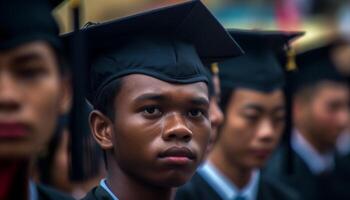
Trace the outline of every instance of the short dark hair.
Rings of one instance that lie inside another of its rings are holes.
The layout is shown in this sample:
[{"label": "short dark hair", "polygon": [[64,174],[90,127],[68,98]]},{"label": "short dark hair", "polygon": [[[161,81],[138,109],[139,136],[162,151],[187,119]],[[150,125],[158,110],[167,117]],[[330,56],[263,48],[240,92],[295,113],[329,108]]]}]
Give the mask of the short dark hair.
[{"label": "short dark hair", "polygon": [[94,109],[98,110],[104,114],[109,118],[112,120],[114,120],[115,116],[115,107],[114,105],[115,99],[121,88],[123,83],[122,78],[119,78],[114,80],[105,87],[101,93],[101,95],[96,100],[93,104],[94,105]]},{"label": "short dark hair", "polygon": [[339,85],[349,86],[348,85],[345,81],[338,80],[340,81],[332,80],[323,80],[325,81],[315,82],[317,83],[308,84],[302,87],[300,87],[294,90],[293,95],[293,99],[298,98],[302,100],[303,101],[307,102],[311,100],[315,97],[315,95],[318,90],[318,89],[322,88],[324,84],[330,84],[328,83]]}]

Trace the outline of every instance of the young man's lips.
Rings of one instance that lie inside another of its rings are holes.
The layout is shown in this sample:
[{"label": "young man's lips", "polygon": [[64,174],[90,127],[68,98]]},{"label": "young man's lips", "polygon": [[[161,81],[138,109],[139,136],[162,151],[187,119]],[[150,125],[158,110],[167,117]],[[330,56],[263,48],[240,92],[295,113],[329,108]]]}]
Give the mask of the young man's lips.
[{"label": "young man's lips", "polygon": [[15,139],[24,137],[28,135],[28,133],[29,133],[24,125],[19,123],[4,123],[0,122],[0,138],[3,139]]},{"label": "young man's lips", "polygon": [[270,150],[266,150],[268,149],[264,150],[260,149],[262,150],[253,150],[252,153],[256,156],[262,158],[266,158],[270,155],[272,151]]},{"label": "young man's lips", "polygon": [[167,162],[174,164],[186,164],[190,162],[196,158],[195,154],[188,148],[186,147],[173,147],[169,148],[159,154],[159,158]]}]

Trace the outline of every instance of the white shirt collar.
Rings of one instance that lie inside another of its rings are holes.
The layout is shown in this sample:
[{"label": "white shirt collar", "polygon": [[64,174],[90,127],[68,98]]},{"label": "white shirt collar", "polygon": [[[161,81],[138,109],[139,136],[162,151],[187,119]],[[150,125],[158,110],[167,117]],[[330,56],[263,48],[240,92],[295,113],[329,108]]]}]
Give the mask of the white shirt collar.
[{"label": "white shirt collar", "polygon": [[37,186],[31,179],[29,182],[29,199],[32,200],[38,200],[38,195]]},{"label": "white shirt collar", "polygon": [[340,135],[337,139],[337,150],[340,155],[344,156],[350,153],[350,130],[349,130],[347,131],[346,131]]},{"label": "white shirt collar", "polygon": [[108,194],[112,197],[113,200],[119,200],[112,191],[111,191],[106,183],[106,179],[102,179],[100,182],[100,186],[105,190],[106,190]]},{"label": "white shirt collar", "polygon": [[313,174],[319,174],[326,171],[333,169],[334,165],[334,156],[332,152],[328,152],[323,154],[321,154],[304,138],[298,130],[294,129],[293,134],[292,132],[291,145],[292,149],[299,155],[306,164]]},{"label": "white shirt collar", "polygon": [[199,168],[198,172],[208,183],[221,197],[224,200],[230,200],[234,199],[238,196],[244,197],[247,200],[253,200],[257,199],[258,187],[259,180],[260,176],[260,174],[259,170],[254,170],[254,171],[250,180],[248,184],[241,190],[240,190],[217,169],[208,161],[207,161]]}]

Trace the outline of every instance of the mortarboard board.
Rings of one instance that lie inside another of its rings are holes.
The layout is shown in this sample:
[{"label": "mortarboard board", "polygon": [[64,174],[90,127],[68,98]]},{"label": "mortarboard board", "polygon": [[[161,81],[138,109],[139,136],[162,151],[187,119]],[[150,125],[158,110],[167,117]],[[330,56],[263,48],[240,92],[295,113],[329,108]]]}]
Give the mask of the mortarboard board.
[{"label": "mortarboard board", "polygon": [[240,87],[266,92],[270,92],[276,89],[283,88],[285,80],[284,79],[284,72],[280,62],[277,56],[291,40],[303,34],[304,33],[298,32],[265,31],[231,30],[228,31],[234,39],[238,42],[245,51],[245,55],[237,58],[233,58],[220,63],[220,74],[221,86],[227,88],[235,88]]},{"label": "mortarboard board", "polygon": [[[204,68],[202,62],[212,62],[243,54],[240,48],[222,26],[203,4],[201,1],[191,1],[179,4],[138,14],[112,21],[103,23],[81,30],[87,42],[87,49],[89,68],[89,75],[90,86],[88,94],[88,99],[93,103],[99,97],[105,86],[117,78],[130,74],[139,73],[151,76],[164,81],[175,83],[191,83],[201,81],[208,82],[207,78],[204,74]],[[72,34],[64,35],[65,42],[69,42]]]},{"label": "mortarboard board", "polygon": [[293,91],[293,93],[308,86],[316,84],[323,81],[327,81],[344,82],[346,81],[345,77],[339,72],[331,56],[332,55],[331,51],[336,44],[335,43],[331,43],[324,46],[310,50],[306,52],[297,55],[296,59],[297,59],[298,70],[297,70],[288,77],[289,88]]},{"label": "mortarboard board", "polygon": [[51,13],[51,11],[58,2],[51,2],[47,0],[29,0],[25,1],[15,0],[8,1],[4,0],[0,0],[0,50],[9,49],[14,47],[20,44],[36,40],[43,40],[49,42],[53,47],[57,49],[61,49],[61,43],[59,37],[58,38],[59,30],[58,26]]}]

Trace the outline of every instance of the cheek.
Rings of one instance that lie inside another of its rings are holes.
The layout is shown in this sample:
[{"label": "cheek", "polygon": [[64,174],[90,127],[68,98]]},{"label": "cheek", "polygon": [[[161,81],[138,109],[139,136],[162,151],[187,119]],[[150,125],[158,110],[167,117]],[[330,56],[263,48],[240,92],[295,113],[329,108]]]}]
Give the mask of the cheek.
[{"label": "cheek", "polygon": [[[155,122],[151,123],[150,121],[146,120],[140,115],[131,113],[127,111],[122,110],[118,110],[118,111],[115,123],[115,134],[113,137],[113,142],[118,155],[122,157],[126,156],[132,158],[149,158],[152,154],[157,143],[158,139],[162,130],[160,122]],[[136,148],[129,148],[131,147],[138,147]]]},{"label": "cheek", "polygon": [[254,127],[249,125],[249,124],[246,119],[245,119],[237,114],[231,113],[226,122],[225,123],[224,129],[225,135],[223,139],[227,142],[231,149],[236,151],[240,151],[249,145],[252,133],[254,132]]},{"label": "cheek", "polygon": [[210,122],[208,119],[206,119],[202,122],[197,124],[192,124],[189,126],[192,131],[193,134],[192,139],[192,143],[194,143],[194,146],[198,146],[199,151],[202,155],[203,154],[209,143],[210,137],[212,136]]},{"label": "cheek", "polygon": [[326,106],[320,103],[314,106],[312,111],[313,117],[313,118],[316,122],[316,124],[323,125],[329,125],[333,124],[336,120],[336,116],[331,112],[326,109]]},{"label": "cheek", "polygon": [[43,83],[40,83],[40,86],[36,87],[32,87],[29,91],[25,93],[24,114],[25,118],[32,122],[32,128],[36,133],[36,142],[42,144],[47,142],[53,133],[56,126],[57,119],[59,114],[59,107],[60,89],[58,79],[53,79],[49,79]]}]

